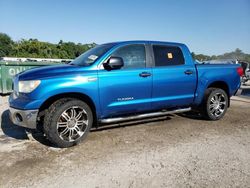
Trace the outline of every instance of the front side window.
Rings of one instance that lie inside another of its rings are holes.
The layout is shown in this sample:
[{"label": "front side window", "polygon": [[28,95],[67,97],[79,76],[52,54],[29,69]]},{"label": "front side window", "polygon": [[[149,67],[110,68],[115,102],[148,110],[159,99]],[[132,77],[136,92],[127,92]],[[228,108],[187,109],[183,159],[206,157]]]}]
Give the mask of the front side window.
[{"label": "front side window", "polygon": [[115,51],[111,56],[116,57],[120,57],[122,58],[124,62],[124,67],[123,65],[122,69],[137,68],[144,68],[146,65],[146,57],[145,46],[141,44],[138,44],[134,45],[128,45],[120,48]]},{"label": "front side window", "polygon": [[184,59],[183,54],[180,48],[179,47],[169,46],[154,45],[153,48],[155,62],[155,66],[157,67],[162,66],[181,65],[184,64]]}]

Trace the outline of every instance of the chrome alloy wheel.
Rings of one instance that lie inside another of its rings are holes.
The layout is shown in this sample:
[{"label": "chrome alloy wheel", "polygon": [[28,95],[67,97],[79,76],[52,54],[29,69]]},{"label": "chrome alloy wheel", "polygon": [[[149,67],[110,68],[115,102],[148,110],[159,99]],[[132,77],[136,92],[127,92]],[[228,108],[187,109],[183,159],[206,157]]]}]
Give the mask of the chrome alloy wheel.
[{"label": "chrome alloy wheel", "polygon": [[214,117],[218,117],[222,115],[226,108],[227,103],[224,94],[220,93],[215,93],[211,98],[209,105],[209,110],[212,116],[213,115]]},{"label": "chrome alloy wheel", "polygon": [[85,132],[87,128],[88,124],[88,117],[87,113],[82,107],[78,106],[72,106],[64,111],[60,116],[57,121],[57,131],[60,138],[65,141],[71,142],[75,141],[82,136]]}]

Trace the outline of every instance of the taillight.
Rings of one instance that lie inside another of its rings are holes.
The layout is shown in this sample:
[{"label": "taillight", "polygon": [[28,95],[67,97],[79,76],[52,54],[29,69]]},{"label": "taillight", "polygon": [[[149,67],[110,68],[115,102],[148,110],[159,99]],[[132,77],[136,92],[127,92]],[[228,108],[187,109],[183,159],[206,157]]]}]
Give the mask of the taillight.
[{"label": "taillight", "polygon": [[243,69],[242,67],[238,67],[237,70],[237,72],[241,78],[244,74]]}]

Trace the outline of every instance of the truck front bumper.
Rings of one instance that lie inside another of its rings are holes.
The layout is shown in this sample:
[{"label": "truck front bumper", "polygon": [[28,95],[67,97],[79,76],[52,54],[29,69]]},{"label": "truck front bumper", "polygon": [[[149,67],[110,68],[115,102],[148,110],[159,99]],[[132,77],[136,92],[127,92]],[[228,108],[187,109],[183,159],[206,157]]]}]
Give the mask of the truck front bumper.
[{"label": "truck front bumper", "polygon": [[17,125],[20,126],[32,129],[36,129],[37,127],[37,122],[38,110],[23,110],[17,109],[10,107],[9,110],[9,115],[12,122]]}]

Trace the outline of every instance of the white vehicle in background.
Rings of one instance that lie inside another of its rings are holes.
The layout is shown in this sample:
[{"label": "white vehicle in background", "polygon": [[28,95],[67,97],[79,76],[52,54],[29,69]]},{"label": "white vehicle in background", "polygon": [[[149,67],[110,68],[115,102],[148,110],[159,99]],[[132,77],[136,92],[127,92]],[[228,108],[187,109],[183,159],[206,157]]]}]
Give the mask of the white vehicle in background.
[{"label": "white vehicle in background", "polygon": [[242,80],[241,80],[243,84],[247,84],[245,83],[248,82],[250,79],[250,63],[245,62],[243,61],[239,61],[239,65],[240,63],[241,65],[242,66],[244,75],[242,76]]},{"label": "white vehicle in background", "polygon": [[[248,77],[248,79],[250,79],[250,68],[247,69],[246,71],[246,75]],[[250,67],[250,66],[249,66]]]},{"label": "white vehicle in background", "polygon": [[66,63],[73,61],[73,59],[60,59],[44,58],[32,58],[16,57],[0,57],[0,60],[3,61],[7,61],[22,62],[51,62]]}]

